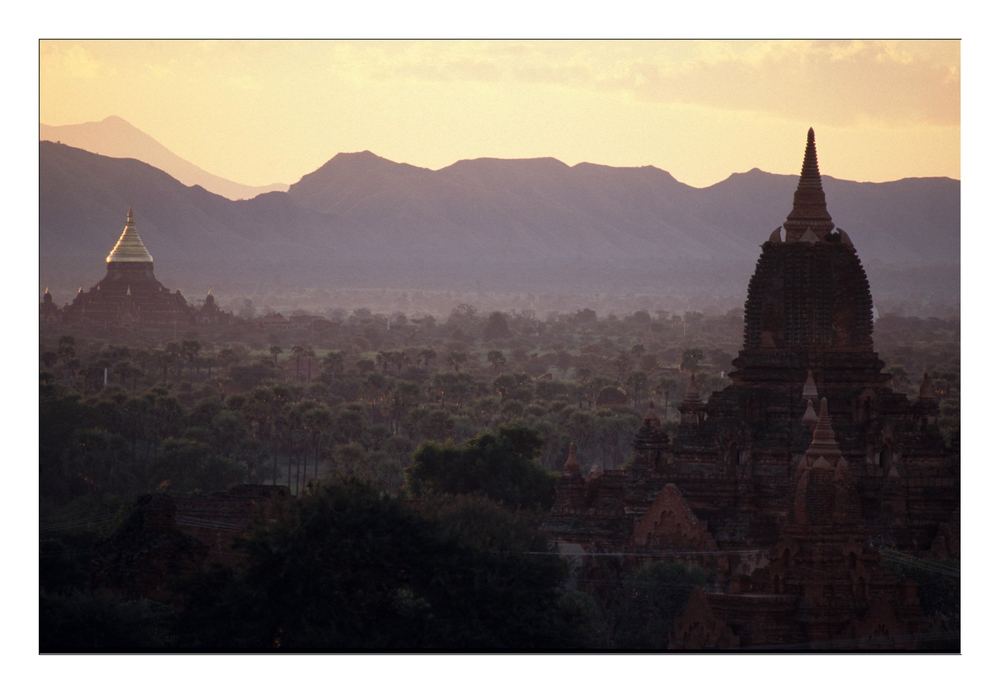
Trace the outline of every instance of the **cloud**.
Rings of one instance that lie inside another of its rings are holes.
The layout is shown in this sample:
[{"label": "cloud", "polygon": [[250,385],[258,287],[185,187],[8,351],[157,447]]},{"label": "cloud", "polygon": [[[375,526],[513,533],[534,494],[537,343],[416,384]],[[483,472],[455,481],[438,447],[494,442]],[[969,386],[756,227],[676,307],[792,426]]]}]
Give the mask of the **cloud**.
[{"label": "cloud", "polygon": [[54,41],[42,41],[41,50],[42,74],[60,74],[73,79],[91,80],[115,75],[115,71],[112,67],[97,58],[92,51],[78,43],[67,44]]},{"label": "cloud", "polygon": [[[852,42],[803,42],[771,44],[773,49],[746,56],[738,55],[677,68],[645,62],[636,66],[643,79],[621,87],[632,89],[637,97],[657,101],[703,105],[732,110],[749,110],[843,126],[865,121],[901,124],[957,125],[959,121],[959,83],[957,67],[923,54],[917,46],[856,41]],[[954,57],[957,64],[957,44]]]},{"label": "cloud", "polygon": [[509,89],[525,82],[601,92],[620,92],[642,100],[682,105],[706,106],[727,110],[759,112],[841,126],[862,122],[905,124],[957,125],[959,121],[959,49],[957,41],[681,41],[353,42],[337,45],[337,62],[344,68],[366,71],[366,77],[382,80],[449,82],[489,82]]}]

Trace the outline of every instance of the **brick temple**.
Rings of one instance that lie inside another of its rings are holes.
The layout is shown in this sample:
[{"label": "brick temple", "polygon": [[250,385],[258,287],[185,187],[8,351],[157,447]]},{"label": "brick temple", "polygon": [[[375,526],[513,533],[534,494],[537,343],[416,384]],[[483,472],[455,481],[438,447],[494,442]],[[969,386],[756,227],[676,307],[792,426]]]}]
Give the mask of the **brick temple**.
[{"label": "brick temple", "polygon": [[676,625],[671,642],[678,649],[808,648],[821,649],[919,649],[941,630],[922,613],[915,586],[886,568],[886,556],[937,562],[958,559],[959,462],[936,426],[938,407],[927,378],[916,402],[894,391],[873,346],[872,300],[865,271],[848,233],[836,227],[827,209],[813,131],[809,129],[800,178],[787,219],[765,241],[749,286],[745,309],[744,340],[727,387],[703,400],[692,377],[680,406],[680,429],[671,441],[652,404],[635,439],[633,461],[627,467],[584,475],[572,447],[559,482],[555,506],[545,526],[564,554],[577,556],[580,573],[607,573],[611,555],[626,556],[625,561],[676,560],[699,565],[712,577],[712,584],[696,592]]},{"label": "brick temple", "polygon": [[46,288],[40,308],[40,317],[43,324],[60,322],[98,327],[176,328],[189,326],[196,323],[211,324],[221,321],[229,315],[221,313],[210,293],[202,307],[197,309],[187,303],[179,290],[171,291],[155,278],[153,258],[139,234],[134,218],[133,209],[129,208],[124,229],[106,259],[106,276],[87,292],[81,288],[72,302],[61,309],[54,305],[51,295]]}]

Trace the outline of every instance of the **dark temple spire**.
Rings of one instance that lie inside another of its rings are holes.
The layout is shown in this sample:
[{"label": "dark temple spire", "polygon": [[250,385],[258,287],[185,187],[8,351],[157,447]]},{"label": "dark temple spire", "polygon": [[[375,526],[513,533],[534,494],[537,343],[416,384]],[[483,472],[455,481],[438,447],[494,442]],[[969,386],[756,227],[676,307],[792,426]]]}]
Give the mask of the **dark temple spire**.
[{"label": "dark temple spire", "polygon": [[810,128],[807,134],[807,142],[800,176],[799,189],[806,187],[811,187],[822,188],[816,151],[814,130]]},{"label": "dark temple spire", "polygon": [[808,229],[819,239],[825,238],[834,228],[831,217],[827,210],[818,163],[814,130],[810,128],[807,135],[807,142],[798,186],[794,195],[793,208],[785,221],[786,237],[788,241],[798,241]]}]

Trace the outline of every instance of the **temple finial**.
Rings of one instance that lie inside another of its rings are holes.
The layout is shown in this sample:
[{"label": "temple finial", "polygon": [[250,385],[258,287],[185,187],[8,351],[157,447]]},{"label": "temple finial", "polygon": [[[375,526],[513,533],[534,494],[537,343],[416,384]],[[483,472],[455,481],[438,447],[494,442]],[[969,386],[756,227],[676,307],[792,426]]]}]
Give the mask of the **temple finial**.
[{"label": "temple finial", "polygon": [[701,403],[700,391],[694,373],[692,373],[688,382],[683,402],[689,403]]},{"label": "temple finial", "polygon": [[575,442],[570,442],[568,450],[567,458],[564,464],[564,472],[569,475],[580,475],[580,467],[577,458],[577,447]]},{"label": "temple finial", "polygon": [[812,233],[809,239],[824,240],[833,229],[832,219],[827,210],[818,161],[814,130],[810,127],[808,131],[805,151],[798,185],[794,195],[793,208],[785,221],[786,241],[793,242],[803,240],[807,230],[811,229]]},{"label": "temple finial", "polygon": [[811,400],[818,398],[818,390],[811,369],[808,369],[802,392],[802,398]]},{"label": "temple finial", "polygon": [[828,407],[827,398],[820,399],[820,410],[813,431],[813,437],[810,445],[806,452],[807,457],[824,457],[828,460],[836,460],[841,454],[831,422]]},{"label": "temple finial", "polygon": [[929,372],[925,371],[919,388],[919,393],[918,395],[919,399],[935,399],[934,387]]},{"label": "temple finial", "polygon": [[821,187],[821,179],[819,171],[815,140],[814,130],[810,127],[807,136],[806,150],[804,155],[799,184],[800,189],[805,185],[815,185]]},{"label": "temple finial", "polygon": [[806,409],[802,418],[802,423],[808,426],[811,426],[817,422],[818,418],[813,405],[813,399],[808,399]]},{"label": "temple finial", "polygon": [[136,228],[132,206],[128,209],[126,223],[118,240],[106,259],[106,263],[152,263],[153,259],[146,248]]}]

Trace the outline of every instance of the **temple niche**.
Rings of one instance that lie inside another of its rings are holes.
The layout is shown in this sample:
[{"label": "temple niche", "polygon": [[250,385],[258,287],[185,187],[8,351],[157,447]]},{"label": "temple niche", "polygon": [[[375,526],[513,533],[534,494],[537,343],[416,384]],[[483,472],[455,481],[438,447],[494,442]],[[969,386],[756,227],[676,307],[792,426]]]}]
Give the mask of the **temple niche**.
[{"label": "temple niche", "polygon": [[915,649],[958,641],[956,632],[932,639],[914,586],[884,567],[887,560],[954,561],[958,559],[959,454],[946,446],[936,423],[938,405],[928,381],[916,402],[893,390],[873,344],[873,303],[867,276],[851,237],[835,225],[827,209],[813,129],[809,129],[799,181],[785,223],[767,235],[748,288],[744,317],[744,339],[727,387],[702,399],[693,376],[680,406],[680,424],[672,441],[649,414],[637,436],[633,463],[583,478],[577,470],[594,461],[573,459],[557,486],[557,501],[545,527],[559,546],[569,545],[597,566],[608,554],[627,551],[631,563],[660,560],[683,561],[701,566],[711,578],[675,625],[671,648]]},{"label": "temple niche", "polygon": [[89,291],[80,290],[72,302],[62,310],[65,322],[107,327],[116,326],[130,326],[172,328],[194,324],[194,312],[179,291],[172,292],[161,284],[154,275],[152,257],[138,233],[131,207],[128,211],[125,227],[106,259],[107,269],[105,277]]}]

